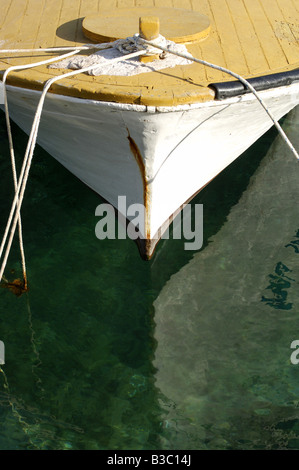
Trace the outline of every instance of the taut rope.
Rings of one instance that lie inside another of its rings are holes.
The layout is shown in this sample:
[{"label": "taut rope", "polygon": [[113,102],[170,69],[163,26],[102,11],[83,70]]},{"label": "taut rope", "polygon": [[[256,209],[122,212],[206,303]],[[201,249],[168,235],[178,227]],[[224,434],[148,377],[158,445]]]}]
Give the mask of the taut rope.
[{"label": "taut rope", "polygon": [[137,42],[151,46],[159,49],[165,52],[167,52],[192,61],[220,71],[230,75],[242,82],[254,95],[257,99],[268,115],[277,129],[279,133],[294,155],[299,162],[299,155],[280,125],[267,106],[264,101],[259,95],[259,94],[251,84],[245,79],[240,75],[225,68],[208,62],[200,59],[195,58],[190,54],[185,54],[178,52],[174,51],[170,51],[161,45],[155,44],[154,42],[148,41],[142,38],[138,34]]},{"label": "taut rope", "polygon": [[[183,53],[164,47],[161,35],[158,41],[148,41],[142,38],[138,34],[124,40],[118,40],[110,43],[96,44],[89,44],[79,47],[66,47],[56,48],[0,50],[1,54],[6,53],[53,52],[69,51],[68,53],[46,60],[25,65],[15,66],[11,67],[4,72],[3,83],[5,85],[8,74],[12,71],[22,70],[48,64],[74,55],[83,50],[97,49],[99,50],[114,47],[127,55],[123,56],[111,59],[108,63],[121,61],[149,53],[153,54],[155,48],[167,53],[180,57],[220,71],[230,75],[237,79],[247,87],[257,99],[298,161],[299,157],[298,153],[277,121],[263,100],[252,85],[240,75],[222,67],[194,57],[188,53]],[[4,86],[4,99],[6,119],[8,134],[13,176],[14,181],[15,193],[5,231],[0,248],[0,260],[1,260],[6,242],[7,244],[0,270],[0,280],[4,279],[3,276],[16,228],[18,223],[19,231],[20,248],[22,259],[22,264],[24,280],[24,285],[27,290],[27,281],[25,257],[23,243],[21,219],[20,213],[33,156],[35,146],[43,107],[47,92],[53,83],[66,78],[82,73],[87,72],[97,67],[97,64],[92,64],[87,67],[57,76],[50,79],[45,83],[35,114],[19,178],[17,177],[12,136],[11,131],[6,91]],[[9,231],[10,235],[7,243]]]},{"label": "taut rope", "polygon": [[[54,82],[88,71],[95,67],[92,64],[91,66],[54,77],[46,82],[36,110],[26,150],[18,182],[5,231],[0,248],[0,259],[1,259],[8,235],[10,229],[10,233],[0,270],[0,280],[2,280],[4,272],[7,262],[16,228],[19,219],[21,206],[23,201],[25,191],[31,165],[40,121],[43,107],[47,92]],[[10,70],[18,70],[37,66],[37,64],[29,64],[26,66],[20,66],[12,67],[7,70],[6,78]],[[139,51],[126,55],[126,59],[144,55],[144,51]],[[76,53],[80,50],[79,49],[60,57],[61,59]],[[124,60],[124,57],[120,57],[110,60],[116,62]],[[44,62],[42,64],[57,61],[57,57]]]}]

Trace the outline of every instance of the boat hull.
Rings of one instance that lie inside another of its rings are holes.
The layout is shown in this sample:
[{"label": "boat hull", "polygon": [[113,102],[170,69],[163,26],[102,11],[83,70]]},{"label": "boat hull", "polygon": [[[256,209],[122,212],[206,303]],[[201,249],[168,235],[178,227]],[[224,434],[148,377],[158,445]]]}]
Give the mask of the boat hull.
[{"label": "boat hull", "polygon": [[[102,102],[48,94],[44,107],[38,135],[38,143],[69,170],[116,208],[129,220],[134,217],[128,215],[127,208],[133,204],[142,204],[145,208],[144,220],[139,228],[139,247],[143,257],[150,258],[159,239],[172,220],[174,215],[197,193],[271,127],[272,122],[256,98],[249,94],[224,100],[176,107],[151,107]],[[40,92],[9,86],[8,91],[10,116],[25,132],[29,133]],[[299,82],[288,86],[260,92],[265,102],[275,117],[280,119],[299,103]],[[119,196],[126,196],[126,207],[118,207]]]}]

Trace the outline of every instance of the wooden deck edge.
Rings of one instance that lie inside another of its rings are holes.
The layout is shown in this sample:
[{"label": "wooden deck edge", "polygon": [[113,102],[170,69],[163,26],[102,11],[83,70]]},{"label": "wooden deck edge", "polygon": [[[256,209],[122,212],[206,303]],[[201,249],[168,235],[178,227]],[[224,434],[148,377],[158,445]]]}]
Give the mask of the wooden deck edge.
[{"label": "wooden deck edge", "polygon": [[[88,99],[98,101],[115,102],[125,104],[130,104],[150,106],[173,106],[211,101],[215,100],[215,92],[207,86],[190,87],[183,90],[182,87],[178,87],[178,94],[174,88],[164,88],[151,90],[145,87],[133,87],[124,91],[124,87],[120,85],[96,83],[96,81],[88,82],[77,80],[70,78],[53,84],[49,91],[51,93],[77,98]],[[7,79],[7,84],[21,88],[42,91],[44,84],[50,76],[45,78],[45,74],[37,74],[35,70],[35,75],[23,72],[22,75],[17,72],[11,72]],[[0,78],[3,77],[4,71],[0,70]]]},{"label": "wooden deck edge", "polygon": [[[178,90],[172,89],[148,90],[143,87],[139,88],[135,87],[125,92],[122,86],[111,84],[100,84],[95,81],[91,83],[83,81],[71,79],[67,79],[53,85],[48,92],[52,93],[77,98],[87,99],[99,101],[150,106],[177,106],[212,101],[216,99],[220,100],[244,94],[248,92],[243,84],[237,80],[229,81],[229,75],[228,80],[216,83],[211,83],[205,86],[198,86],[191,89],[190,88],[183,91],[181,86]],[[271,74],[263,75],[256,77],[244,77],[259,91],[291,84],[295,81],[299,81],[299,67],[296,68]],[[33,74],[28,71],[25,73],[12,72],[8,77],[6,84],[31,90],[42,91],[44,84],[49,77],[44,72],[38,73],[37,71]],[[0,70],[0,78],[3,78],[4,70]]]}]

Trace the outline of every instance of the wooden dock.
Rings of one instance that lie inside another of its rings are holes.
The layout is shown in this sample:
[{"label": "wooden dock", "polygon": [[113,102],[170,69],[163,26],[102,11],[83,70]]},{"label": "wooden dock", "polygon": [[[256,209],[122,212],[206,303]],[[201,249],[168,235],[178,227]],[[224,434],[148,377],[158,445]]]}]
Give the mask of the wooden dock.
[{"label": "wooden dock", "polygon": [[[181,8],[198,11],[209,17],[211,24],[211,30],[208,38],[187,46],[190,53],[197,57],[227,68],[247,78],[291,70],[299,68],[299,0],[95,0],[1,0],[0,9],[0,45],[1,49],[28,48],[41,48],[68,45],[79,45],[89,42],[82,33],[82,21],[84,17],[107,9],[141,7],[166,7]],[[92,77],[84,74],[61,81],[53,86],[51,91],[60,94],[91,99],[158,106],[162,105],[171,106],[209,100],[214,98],[208,85],[213,82],[230,81],[231,77],[215,70],[197,64],[193,64],[130,77],[112,76]],[[41,89],[45,81],[52,76],[59,75],[63,71],[44,67],[11,73],[7,83],[33,89]],[[36,53],[27,56],[9,57],[0,54],[0,69],[2,73],[10,65],[22,64],[46,59],[50,54]]]}]

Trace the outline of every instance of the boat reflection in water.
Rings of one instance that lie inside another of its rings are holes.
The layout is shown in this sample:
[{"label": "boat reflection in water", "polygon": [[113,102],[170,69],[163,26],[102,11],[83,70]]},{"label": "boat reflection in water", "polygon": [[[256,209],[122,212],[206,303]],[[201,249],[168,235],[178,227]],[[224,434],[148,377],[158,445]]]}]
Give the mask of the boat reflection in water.
[{"label": "boat reflection in water", "polygon": [[[292,340],[299,339],[299,216],[299,167],[281,139],[277,137],[238,202],[231,210],[226,221],[217,234],[211,237],[207,246],[199,252],[166,283],[154,303],[157,347],[154,360],[156,383],[164,416],[161,447],[173,449],[230,448],[236,449],[253,448],[299,448],[298,367],[290,362]],[[298,150],[299,136],[295,124],[299,122],[298,107],[285,119],[284,128]]]}]

